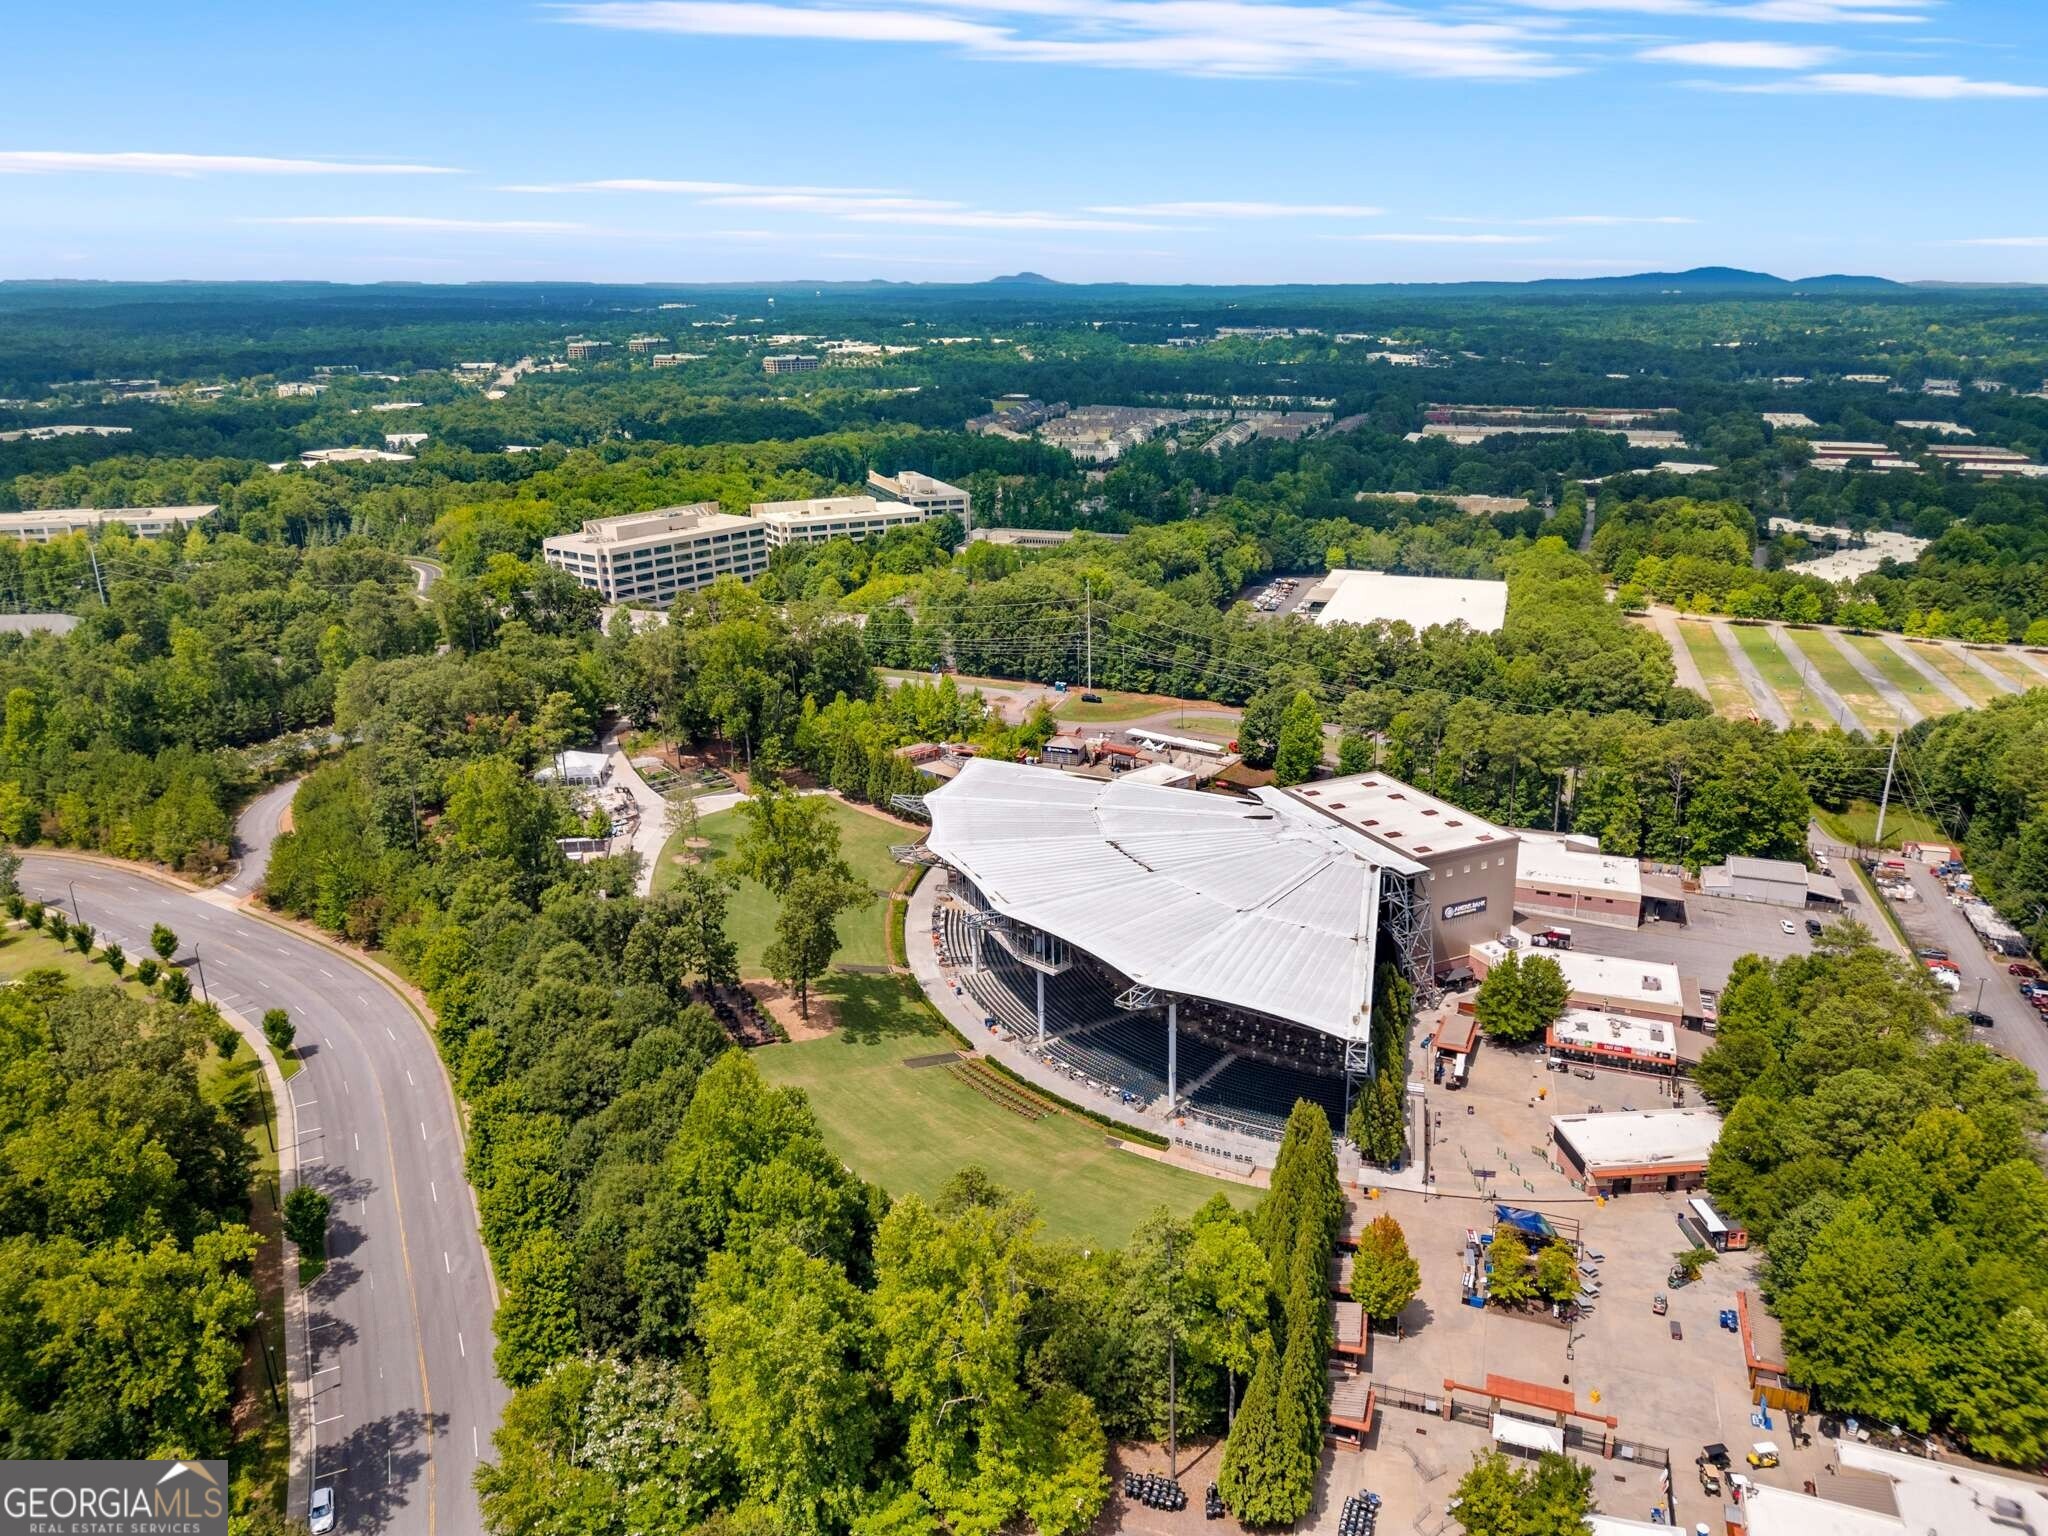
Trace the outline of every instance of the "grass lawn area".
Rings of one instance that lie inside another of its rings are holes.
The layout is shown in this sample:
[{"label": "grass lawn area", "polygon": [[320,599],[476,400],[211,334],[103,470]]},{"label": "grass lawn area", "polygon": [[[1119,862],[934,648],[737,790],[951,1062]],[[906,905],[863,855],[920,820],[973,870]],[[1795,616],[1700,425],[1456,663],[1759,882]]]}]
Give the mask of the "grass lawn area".
[{"label": "grass lawn area", "polygon": [[831,977],[820,989],[836,1003],[842,1027],[824,1038],[763,1048],[753,1058],[767,1078],[806,1091],[834,1151],[856,1172],[893,1193],[931,1196],[962,1166],[979,1163],[999,1184],[1033,1196],[1051,1234],[1094,1244],[1122,1244],[1142,1219],[1162,1205],[1186,1215],[1221,1190],[1240,1206],[1253,1204],[1257,1191],[1169,1166],[1108,1146],[1101,1125],[1064,1112],[1033,1121],[1003,1109],[955,1079],[944,1066],[906,1069],[903,1060],[956,1049],[957,1043],[909,977],[840,976]]},{"label": "grass lawn area", "polygon": [[1824,728],[1835,722],[1807,688],[1800,676],[1797,663],[1778,646],[1767,630],[1759,626],[1733,626],[1737,642],[1755,665],[1767,684],[1775,693],[1794,722],[1809,722]]},{"label": "grass lawn area", "polygon": [[[1878,806],[1874,801],[1853,800],[1844,811],[1836,812],[1816,808],[1816,819],[1829,834],[1851,844],[1868,847],[1878,846],[1874,839]],[[1908,841],[1953,841],[1948,833],[1929,817],[1895,799],[1886,812],[1884,847],[1896,850]]]},{"label": "grass lawn area", "polygon": [[[890,858],[890,846],[915,840],[914,831],[829,797],[826,802],[841,831],[842,854],[858,879],[884,894],[907,880],[910,871]],[[751,880],[741,880],[732,896],[727,929],[738,948],[741,973],[752,978],[766,975],[761,959],[773,936],[776,902],[766,888]],[[836,961],[849,964],[884,965],[890,963],[887,944],[888,896],[880,893],[867,907],[842,917],[838,928],[843,944]],[[704,855],[713,861],[728,856],[746,824],[738,808],[703,817],[698,830],[709,843]],[[674,883],[681,872],[673,857],[683,851],[679,836],[665,845],[653,885],[657,892]]]},{"label": "grass lawn area", "polygon": [[1896,654],[1880,637],[1872,635],[1846,635],[1847,641],[1871,662],[1923,715],[1930,718],[1954,711],[1955,703]]},{"label": "grass lawn area", "polygon": [[1826,634],[1814,631],[1786,630],[1787,642],[1801,653],[1809,667],[1842,698],[1858,721],[1869,731],[1890,730],[1894,723],[1892,709],[1871,685],[1829,640]]},{"label": "grass lawn area", "polygon": [[2048,685],[2048,680],[2013,652],[1972,647],[1968,652],[1998,675],[2010,681],[2022,690],[2038,686]]},{"label": "grass lawn area", "polygon": [[1099,704],[1084,702],[1077,687],[1071,690],[1054,711],[1059,720],[1080,724],[1124,722],[1155,716],[1185,713],[1214,728],[1221,728],[1225,720],[1234,721],[1241,717],[1210,702],[1185,700],[1168,696],[1118,692],[1105,689],[1097,690],[1103,701]]},{"label": "grass lawn area", "polygon": [[1909,641],[1915,653],[1953,683],[1979,707],[2006,696],[2004,692],[1967,662],[1957,651],[1944,644],[1921,644]]},{"label": "grass lawn area", "polygon": [[1718,714],[1727,719],[1746,720],[1754,710],[1754,703],[1710,623],[1681,621],[1677,623],[1681,640],[1697,666],[1707,686],[1709,699]]}]

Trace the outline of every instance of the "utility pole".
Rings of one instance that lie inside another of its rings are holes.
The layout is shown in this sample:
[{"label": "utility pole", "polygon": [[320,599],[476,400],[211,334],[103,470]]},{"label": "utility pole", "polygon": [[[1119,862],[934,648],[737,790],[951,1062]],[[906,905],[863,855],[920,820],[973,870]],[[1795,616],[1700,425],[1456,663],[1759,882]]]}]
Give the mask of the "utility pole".
[{"label": "utility pole", "polygon": [[93,544],[88,544],[88,551],[92,566],[97,592],[103,607],[108,606],[104,584],[100,568],[97,561],[96,548]]},{"label": "utility pole", "polygon": [[1084,690],[1093,692],[1092,675],[1092,581],[1084,577]]},{"label": "utility pole", "polygon": [[1884,827],[1896,763],[1899,732],[1895,713],[1895,727],[1892,739],[1878,816],[1875,827],[1874,842],[1878,849],[1882,848]]},{"label": "utility pole", "polygon": [[1167,1274],[1167,1310],[1169,1389],[1169,1479],[1178,1482],[1177,1454],[1177,1364],[1176,1345],[1178,1322],[1174,1292],[1174,1280],[1179,1260],[1174,1232],[1169,1228],[1167,1240],[1168,1269]]}]

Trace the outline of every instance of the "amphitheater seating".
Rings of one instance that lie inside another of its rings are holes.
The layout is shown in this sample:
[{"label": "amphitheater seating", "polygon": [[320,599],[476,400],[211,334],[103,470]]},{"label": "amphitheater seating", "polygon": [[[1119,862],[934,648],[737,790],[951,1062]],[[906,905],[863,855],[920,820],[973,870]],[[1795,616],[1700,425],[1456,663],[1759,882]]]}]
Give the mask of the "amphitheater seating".
[{"label": "amphitheater seating", "polygon": [[1052,1105],[1028,1089],[1004,1077],[980,1059],[953,1062],[947,1069],[951,1075],[991,1102],[1026,1119],[1035,1121],[1055,1112]]},{"label": "amphitheater seating", "polygon": [[1304,1098],[1322,1104],[1334,1128],[1341,1130],[1344,1102],[1342,1077],[1310,1073],[1241,1056],[1193,1096],[1192,1108],[1200,1117],[1260,1134],[1278,1134],[1297,1101]]}]

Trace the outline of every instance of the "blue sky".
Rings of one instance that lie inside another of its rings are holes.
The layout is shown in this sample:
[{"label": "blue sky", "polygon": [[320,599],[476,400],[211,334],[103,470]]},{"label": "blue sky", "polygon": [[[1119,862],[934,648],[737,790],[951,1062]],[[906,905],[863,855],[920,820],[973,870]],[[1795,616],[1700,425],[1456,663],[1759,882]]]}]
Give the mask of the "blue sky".
[{"label": "blue sky", "polygon": [[0,277],[711,280],[798,278],[973,280],[1025,267],[1070,280],[1217,282],[1509,279],[1726,263],[1797,276],[1845,270],[1908,278],[2048,281],[2048,5],[2038,0],[1482,0],[1453,4],[1325,0],[435,0],[314,5],[214,0],[188,7],[111,0],[89,10],[20,6],[8,20],[8,109],[0,117]]}]

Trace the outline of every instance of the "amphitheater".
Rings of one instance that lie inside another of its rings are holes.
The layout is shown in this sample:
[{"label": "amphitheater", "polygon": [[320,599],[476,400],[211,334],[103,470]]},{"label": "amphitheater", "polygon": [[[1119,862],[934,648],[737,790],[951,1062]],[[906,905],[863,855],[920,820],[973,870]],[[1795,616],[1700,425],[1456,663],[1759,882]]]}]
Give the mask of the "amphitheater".
[{"label": "amphitheater", "polygon": [[1429,868],[1285,791],[1261,790],[1240,798],[977,759],[923,801],[933,825],[921,855],[938,867],[919,892],[938,966],[918,968],[946,1004],[964,1001],[1001,1056],[1057,1075],[1068,1095],[1092,1110],[1148,1129],[1195,1124],[1267,1152],[1297,1099],[1318,1101],[1338,1126],[1370,1065],[1372,981],[1379,963],[1390,959],[1427,985],[1433,960],[1425,891]]}]

